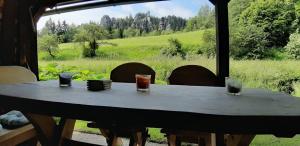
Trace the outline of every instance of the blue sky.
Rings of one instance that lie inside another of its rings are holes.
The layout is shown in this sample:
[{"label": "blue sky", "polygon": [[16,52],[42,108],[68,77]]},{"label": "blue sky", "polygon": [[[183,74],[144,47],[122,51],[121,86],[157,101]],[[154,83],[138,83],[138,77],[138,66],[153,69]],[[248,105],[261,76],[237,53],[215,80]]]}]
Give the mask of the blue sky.
[{"label": "blue sky", "polygon": [[183,17],[188,18],[192,17],[196,15],[200,7],[204,5],[208,5],[212,6],[208,0],[172,0],[170,1],[154,2],[137,4],[117,6],[111,7],[100,8],[78,11],[42,17],[39,21],[38,26],[39,31],[43,27],[46,21],[50,18],[55,21],[61,20],[59,21],[65,20],[69,23],[77,24],[76,25],[93,21],[100,22],[102,15],[108,15],[112,17],[118,17],[116,18],[125,17],[130,15],[134,16],[137,12],[145,12],[150,11],[151,15],[160,17],[170,15],[174,15]]}]

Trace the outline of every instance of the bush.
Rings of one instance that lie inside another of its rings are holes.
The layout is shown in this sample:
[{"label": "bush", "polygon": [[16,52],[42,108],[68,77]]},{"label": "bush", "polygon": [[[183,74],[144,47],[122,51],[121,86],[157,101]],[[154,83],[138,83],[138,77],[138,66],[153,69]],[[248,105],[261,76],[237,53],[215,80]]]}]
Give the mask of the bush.
[{"label": "bush", "polygon": [[204,31],[202,36],[203,44],[203,48],[205,48],[200,50],[199,49],[198,54],[205,53],[208,58],[213,57],[215,57],[216,53],[216,35],[215,31],[211,29],[208,29]]},{"label": "bush", "polygon": [[39,77],[40,75],[40,80],[44,81],[47,80],[57,80],[60,73],[67,72],[73,73],[74,74],[73,77],[74,80],[80,80],[78,81],[93,79],[101,79],[105,76],[102,74],[94,72],[96,71],[87,70],[83,70],[77,67],[73,66],[68,66],[60,65],[55,63],[51,63],[45,66],[40,66],[39,69],[40,72]]},{"label": "bush", "polygon": [[92,40],[94,41],[89,42],[89,46],[87,48],[83,43],[83,51],[82,53],[83,57],[87,57],[92,58],[96,56],[96,50],[98,49],[99,45],[96,41],[97,40]]},{"label": "bush", "polygon": [[262,59],[266,57],[269,51],[266,47],[269,43],[267,39],[268,33],[264,32],[262,28],[255,25],[251,25],[246,27],[242,26],[241,26],[234,31],[235,33],[230,36],[232,36],[231,45],[231,55],[235,58],[239,58],[239,59],[243,58],[250,59]]},{"label": "bush", "polygon": [[290,33],[294,32],[295,29],[292,22],[296,19],[295,2],[288,0],[255,0],[247,9],[243,11],[241,15],[239,20],[239,24],[245,27],[250,27],[252,24],[262,29],[267,35],[266,39],[269,41],[269,46],[264,47],[283,47],[287,44]]},{"label": "bush", "polygon": [[287,45],[286,44],[285,48],[289,56],[294,59],[300,59],[300,33],[299,35],[298,31],[290,35],[289,41]]},{"label": "bush", "polygon": [[169,42],[169,46],[162,50],[162,54],[169,57],[179,56],[184,59],[185,59],[186,54],[182,48],[182,44],[180,43],[178,39],[171,38],[167,41]]}]

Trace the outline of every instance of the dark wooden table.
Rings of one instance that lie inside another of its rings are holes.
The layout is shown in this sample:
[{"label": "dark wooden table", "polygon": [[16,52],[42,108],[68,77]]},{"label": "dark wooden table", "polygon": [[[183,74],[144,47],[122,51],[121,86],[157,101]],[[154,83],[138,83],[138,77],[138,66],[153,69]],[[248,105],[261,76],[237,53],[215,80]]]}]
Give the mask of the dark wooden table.
[{"label": "dark wooden table", "polygon": [[[0,105],[12,109],[16,109],[26,113],[38,131],[42,132],[46,135],[40,139],[51,139],[53,142],[53,135],[47,135],[47,131],[51,131],[56,134],[60,138],[65,136],[69,138],[70,132],[74,126],[75,120],[70,119],[90,120],[105,124],[105,123],[121,125],[125,127],[143,126],[150,127],[160,127],[181,129],[188,130],[195,130],[206,132],[236,134],[273,134],[279,136],[291,136],[300,133],[300,99],[294,97],[283,93],[275,92],[263,89],[244,89],[240,96],[234,96],[227,94],[225,88],[221,87],[177,86],[151,85],[151,89],[150,93],[137,93],[135,84],[121,83],[113,83],[112,89],[99,92],[93,92],[87,91],[84,82],[75,82],[72,87],[66,87],[62,88],[58,86],[58,81],[48,81],[29,84],[5,85],[0,85]],[[52,123],[51,116],[64,117],[58,126]]]}]

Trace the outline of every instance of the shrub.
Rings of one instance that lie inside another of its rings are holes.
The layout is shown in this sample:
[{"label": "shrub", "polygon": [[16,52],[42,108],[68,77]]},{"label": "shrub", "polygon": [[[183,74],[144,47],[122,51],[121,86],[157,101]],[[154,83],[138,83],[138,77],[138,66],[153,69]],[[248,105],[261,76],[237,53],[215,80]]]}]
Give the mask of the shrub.
[{"label": "shrub", "polygon": [[202,36],[203,44],[203,48],[205,48],[198,51],[199,54],[204,53],[205,53],[208,58],[213,57],[215,57],[216,53],[216,35],[215,31],[211,29],[208,29],[204,31]]},{"label": "shrub", "polygon": [[300,33],[299,35],[298,31],[290,35],[289,41],[287,45],[286,44],[285,48],[289,56],[294,59],[300,59]]},{"label": "shrub", "polygon": [[295,6],[295,2],[288,0],[255,0],[251,5],[251,6],[244,10],[240,16],[239,24],[245,27],[250,27],[248,26],[254,25],[262,29],[267,35],[266,39],[270,42],[267,47],[283,47],[287,44],[290,33],[295,31],[294,25],[293,27],[293,22],[296,18]]},{"label": "shrub", "polygon": [[182,48],[182,44],[180,43],[178,39],[171,38],[167,41],[169,42],[169,46],[162,50],[162,54],[169,57],[179,56],[184,59],[186,55],[186,54]]},{"label": "shrub", "polygon": [[83,47],[83,51],[82,53],[83,57],[87,57],[91,58],[96,56],[96,50],[98,49],[99,45],[96,41],[97,40],[92,40],[94,41],[89,42],[89,44],[87,48],[84,44]]},{"label": "shrub", "polygon": [[255,25],[251,25],[247,27],[241,26],[236,29],[234,34],[232,34],[231,51],[231,55],[235,58],[260,59],[261,59],[265,58],[269,51],[266,47],[269,43],[267,39],[268,33],[264,32],[262,28]]}]

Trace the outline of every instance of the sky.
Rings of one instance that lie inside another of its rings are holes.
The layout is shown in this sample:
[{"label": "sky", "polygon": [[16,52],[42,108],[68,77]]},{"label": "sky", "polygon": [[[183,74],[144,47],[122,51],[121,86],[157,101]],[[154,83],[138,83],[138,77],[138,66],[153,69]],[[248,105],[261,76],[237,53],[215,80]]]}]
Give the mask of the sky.
[{"label": "sky", "polygon": [[100,22],[103,15],[108,15],[111,17],[122,18],[130,15],[134,16],[137,13],[150,11],[151,15],[159,17],[171,15],[180,16],[184,18],[189,18],[197,15],[199,8],[204,5],[208,5],[213,6],[208,0],[172,0],[170,1],[152,2],[136,4],[116,6],[102,8],[98,8],[86,10],[78,11],[71,12],[42,17],[39,21],[37,25],[38,30],[42,29],[46,21],[51,18],[52,20],[56,21],[60,20],[61,21],[65,20],[67,23],[72,24],[78,25],[83,23],[87,23],[91,21]]}]

